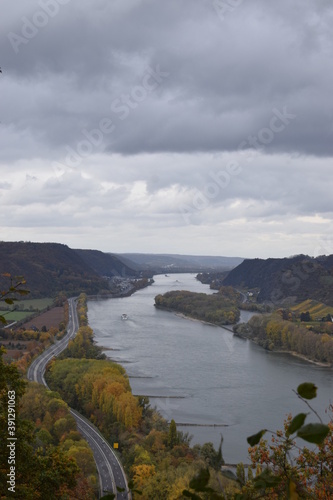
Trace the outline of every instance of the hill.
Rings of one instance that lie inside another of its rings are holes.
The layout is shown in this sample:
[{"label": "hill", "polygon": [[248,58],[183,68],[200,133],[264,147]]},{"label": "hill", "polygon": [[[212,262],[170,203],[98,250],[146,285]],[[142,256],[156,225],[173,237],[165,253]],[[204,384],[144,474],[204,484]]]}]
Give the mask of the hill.
[{"label": "hill", "polygon": [[229,270],[241,262],[240,258],[159,254],[116,254],[106,253],[96,250],[86,250],[78,249],[74,250],[63,244],[49,243],[14,242],[0,242],[0,273],[9,273],[13,276],[24,276],[31,293],[30,297],[46,297],[55,296],[58,292],[65,291],[72,295],[78,294],[83,291],[89,294],[97,294],[104,291],[110,291],[106,278],[118,277],[122,278],[137,277],[142,275],[151,276],[155,273],[178,272],[198,272],[202,270]]},{"label": "hill", "polygon": [[82,258],[84,262],[94,270],[98,275],[108,277],[108,278],[116,276],[125,277],[135,277],[139,275],[139,273],[135,264],[133,264],[133,267],[124,262],[115,255],[107,253],[102,252],[97,250],[75,250],[78,255]]},{"label": "hill", "polygon": [[0,274],[5,273],[9,273],[13,276],[24,276],[27,282],[27,287],[30,291],[30,298],[47,296],[48,297],[56,295],[58,292],[65,291],[73,295],[78,294],[83,291],[90,294],[95,294],[103,290],[108,290],[108,283],[82,259],[79,254],[65,245],[53,243],[7,242],[0,242]]},{"label": "hill", "polygon": [[313,299],[328,305],[333,305],[333,255],[314,258],[304,255],[298,255],[289,258],[252,259],[244,260],[239,266],[232,270],[224,280],[222,285],[228,285],[250,289],[259,289],[258,302],[270,302],[277,303],[285,299],[290,297],[299,302],[309,299]]},{"label": "hill", "polygon": [[212,271],[216,270],[223,271],[229,270],[235,267],[241,263],[244,259],[237,257],[209,256],[180,255],[178,254],[152,254],[130,253],[125,253],[123,254],[115,254],[126,264],[137,269],[150,271],[154,273],[179,272],[189,272]]}]

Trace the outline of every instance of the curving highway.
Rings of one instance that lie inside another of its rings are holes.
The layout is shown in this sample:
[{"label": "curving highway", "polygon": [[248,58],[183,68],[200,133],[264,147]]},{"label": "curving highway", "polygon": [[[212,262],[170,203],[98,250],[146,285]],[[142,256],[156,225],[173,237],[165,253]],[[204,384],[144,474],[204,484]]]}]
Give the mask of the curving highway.
[{"label": "curving highway", "polygon": [[[71,409],[70,411],[77,423],[78,429],[83,436],[87,441],[92,449],[99,476],[100,490],[100,497],[108,492],[112,492],[116,494],[116,498],[120,500],[130,500],[131,496],[129,491],[125,473],[113,449],[92,423],[75,410]],[[68,299],[69,305],[69,322],[67,328],[67,333],[61,340],[57,341],[32,362],[28,369],[27,376],[28,379],[42,384],[48,387],[44,377],[46,366],[51,359],[59,354],[67,347],[69,340],[75,336],[79,326],[78,321],[75,298]],[[117,492],[116,486],[126,490],[123,492]]]}]

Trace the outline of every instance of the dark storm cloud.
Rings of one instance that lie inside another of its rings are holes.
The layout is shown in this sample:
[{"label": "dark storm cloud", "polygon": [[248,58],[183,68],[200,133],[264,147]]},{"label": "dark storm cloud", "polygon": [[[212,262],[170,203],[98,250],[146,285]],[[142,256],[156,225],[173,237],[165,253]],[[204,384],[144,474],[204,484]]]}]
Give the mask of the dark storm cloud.
[{"label": "dark storm cloud", "polygon": [[97,0],[2,0],[1,5],[0,145],[1,153],[0,197],[3,205],[0,214],[1,231],[6,239],[56,240],[80,247],[94,246],[101,249],[115,251],[129,250],[182,252],[240,254],[239,248],[248,249],[248,255],[285,255],[300,252],[314,254],[314,248],[321,247],[321,235],[332,233],[331,176],[333,145],[333,36],[332,32],[333,8],[331,0],[238,0]]},{"label": "dark storm cloud", "polygon": [[[28,3],[3,1],[2,7],[5,11],[2,32],[2,65],[5,70],[2,81],[5,97],[3,128],[13,126],[13,133],[33,132],[36,148],[49,155],[51,151],[65,151],[68,146],[74,148],[82,138],[82,130],[96,128],[102,118],[107,117],[116,124],[113,133],[103,138],[102,150],[127,154],[154,152],[231,151],[250,136],[256,136],[262,128],[268,127],[275,109],[282,111],[284,107],[296,117],[288,130],[275,135],[273,141],[259,144],[266,152],[299,152],[318,155],[331,155],[333,150],[333,110],[331,94],[333,80],[331,19],[332,8],[329,2],[297,1],[292,4],[286,0],[278,2],[257,1],[239,2],[239,6],[227,12],[221,21],[213,1],[194,0],[98,2],[72,0],[61,3],[41,1]],[[141,101],[144,91],[138,93],[147,70],[159,68],[169,75]],[[52,4],[57,5],[53,18],[49,15],[45,27],[33,26],[44,22],[36,14]],[[123,104],[123,112],[110,109],[116,99]],[[26,41],[15,40],[13,33]],[[13,112],[13,101],[19,104]],[[31,40],[23,35],[31,32]]]}]

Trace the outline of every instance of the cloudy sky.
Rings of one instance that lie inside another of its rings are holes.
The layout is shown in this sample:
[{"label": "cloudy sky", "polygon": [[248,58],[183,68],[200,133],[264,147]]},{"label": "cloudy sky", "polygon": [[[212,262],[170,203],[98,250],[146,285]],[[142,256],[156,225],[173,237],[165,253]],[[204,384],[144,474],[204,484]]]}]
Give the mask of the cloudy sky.
[{"label": "cloudy sky", "polygon": [[74,248],[92,248],[114,252],[178,253],[251,257],[279,257],[302,253],[313,255],[333,253],[332,159],[333,155],[333,6],[330,0],[78,0],[1,0],[0,75],[0,240],[58,241]]}]

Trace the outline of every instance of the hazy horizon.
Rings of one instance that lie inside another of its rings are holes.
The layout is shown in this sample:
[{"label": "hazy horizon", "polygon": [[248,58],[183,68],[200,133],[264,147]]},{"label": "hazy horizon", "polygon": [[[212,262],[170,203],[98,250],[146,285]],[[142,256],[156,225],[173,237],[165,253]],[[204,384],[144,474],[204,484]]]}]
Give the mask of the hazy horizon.
[{"label": "hazy horizon", "polygon": [[224,2],[220,0],[125,0],[121,2],[57,0],[4,1],[2,5],[0,79],[1,102],[0,111],[0,196],[1,202],[0,229],[3,240],[57,241],[73,248],[90,248],[113,253],[159,253],[269,258],[303,254],[314,256],[333,253],[332,161],[333,151],[333,107],[332,102],[333,72],[333,5],[329,0],[281,1]]}]

